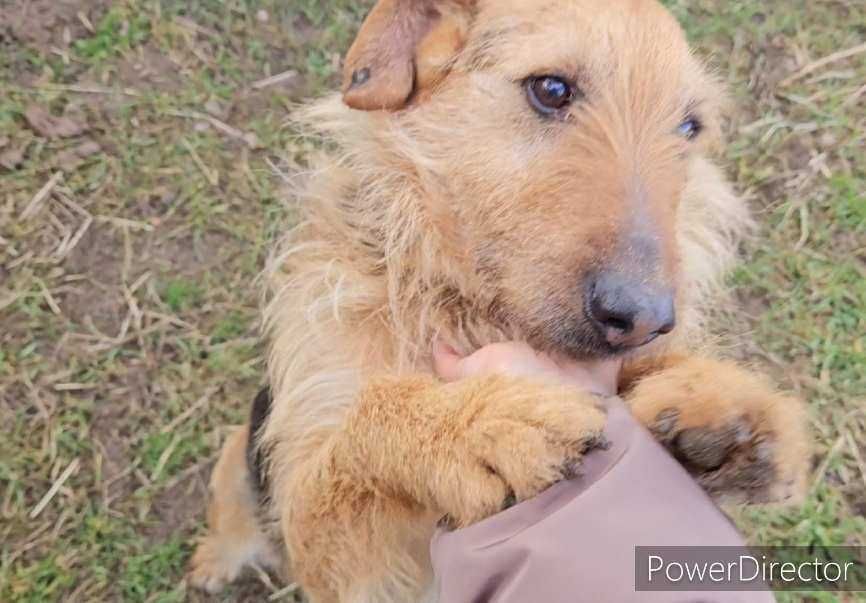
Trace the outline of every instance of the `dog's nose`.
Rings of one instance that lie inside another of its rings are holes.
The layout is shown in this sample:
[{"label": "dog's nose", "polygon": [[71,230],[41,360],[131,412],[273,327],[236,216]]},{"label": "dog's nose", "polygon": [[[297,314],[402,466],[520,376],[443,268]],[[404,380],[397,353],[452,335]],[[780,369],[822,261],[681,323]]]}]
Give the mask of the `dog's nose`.
[{"label": "dog's nose", "polygon": [[675,325],[675,312],[673,296],[671,292],[662,291],[618,273],[604,273],[590,281],[587,302],[587,313],[589,317],[610,345],[619,348],[640,346],[650,342],[658,336],[672,331]]}]

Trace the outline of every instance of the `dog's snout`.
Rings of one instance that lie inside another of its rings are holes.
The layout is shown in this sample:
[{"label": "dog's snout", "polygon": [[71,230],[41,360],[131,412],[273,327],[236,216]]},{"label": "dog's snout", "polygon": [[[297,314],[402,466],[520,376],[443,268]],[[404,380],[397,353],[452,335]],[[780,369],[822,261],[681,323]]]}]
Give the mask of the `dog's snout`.
[{"label": "dog's snout", "polygon": [[675,311],[673,295],[670,291],[663,291],[616,273],[604,273],[590,280],[587,296],[586,312],[589,318],[611,346],[618,348],[637,347],[650,342],[658,336],[672,331],[675,325]]}]

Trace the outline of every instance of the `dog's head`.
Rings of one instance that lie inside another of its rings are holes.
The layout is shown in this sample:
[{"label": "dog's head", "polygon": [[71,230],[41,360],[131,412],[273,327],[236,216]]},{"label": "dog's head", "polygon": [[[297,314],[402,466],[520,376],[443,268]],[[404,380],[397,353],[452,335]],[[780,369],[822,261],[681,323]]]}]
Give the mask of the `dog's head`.
[{"label": "dog's head", "polygon": [[679,265],[676,216],[692,160],[716,137],[719,91],[690,53],[679,24],[654,0],[380,0],[368,17],[346,59],[343,92],[345,104],[360,110],[383,110],[409,134],[418,159],[416,167],[439,193],[430,211],[431,221],[460,252],[505,319],[518,326],[533,345],[578,357],[616,354],[642,345],[674,329]]}]

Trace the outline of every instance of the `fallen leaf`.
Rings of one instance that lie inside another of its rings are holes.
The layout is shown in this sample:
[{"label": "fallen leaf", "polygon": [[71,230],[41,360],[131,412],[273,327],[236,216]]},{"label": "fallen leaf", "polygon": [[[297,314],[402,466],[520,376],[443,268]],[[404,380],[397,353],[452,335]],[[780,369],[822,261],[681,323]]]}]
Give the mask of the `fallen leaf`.
[{"label": "fallen leaf", "polygon": [[26,145],[23,145],[19,147],[11,147],[0,153],[0,166],[10,171],[15,170],[23,162]]},{"label": "fallen leaf", "polygon": [[37,105],[32,105],[25,110],[24,116],[29,126],[38,134],[47,138],[64,138],[76,136],[86,131],[87,126],[79,121],[63,116],[54,116],[42,107]]},{"label": "fallen leaf", "polygon": [[65,150],[55,157],[54,164],[63,171],[70,172],[76,169],[86,158],[99,152],[102,150],[99,144],[93,140],[87,139],[73,147]]}]

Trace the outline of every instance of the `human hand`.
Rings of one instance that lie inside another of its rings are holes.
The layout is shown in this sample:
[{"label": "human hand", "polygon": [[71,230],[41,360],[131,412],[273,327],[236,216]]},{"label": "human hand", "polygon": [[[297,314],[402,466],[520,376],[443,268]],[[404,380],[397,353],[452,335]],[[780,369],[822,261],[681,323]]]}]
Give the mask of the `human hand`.
[{"label": "human hand", "polygon": [[433,345],[434,371],[444,381],[455,381],[468,377],[494,373],[515,376],[534,377],[558,383],[569,384],[599,395],[615,395],[617,391],[617,381],[621,363],[621,359],[613,359],[580,361],[548,355],[536,351],[524,342],[506,342],[487,345],[467,356],[463,356],[442,341],[438,340]]}]

